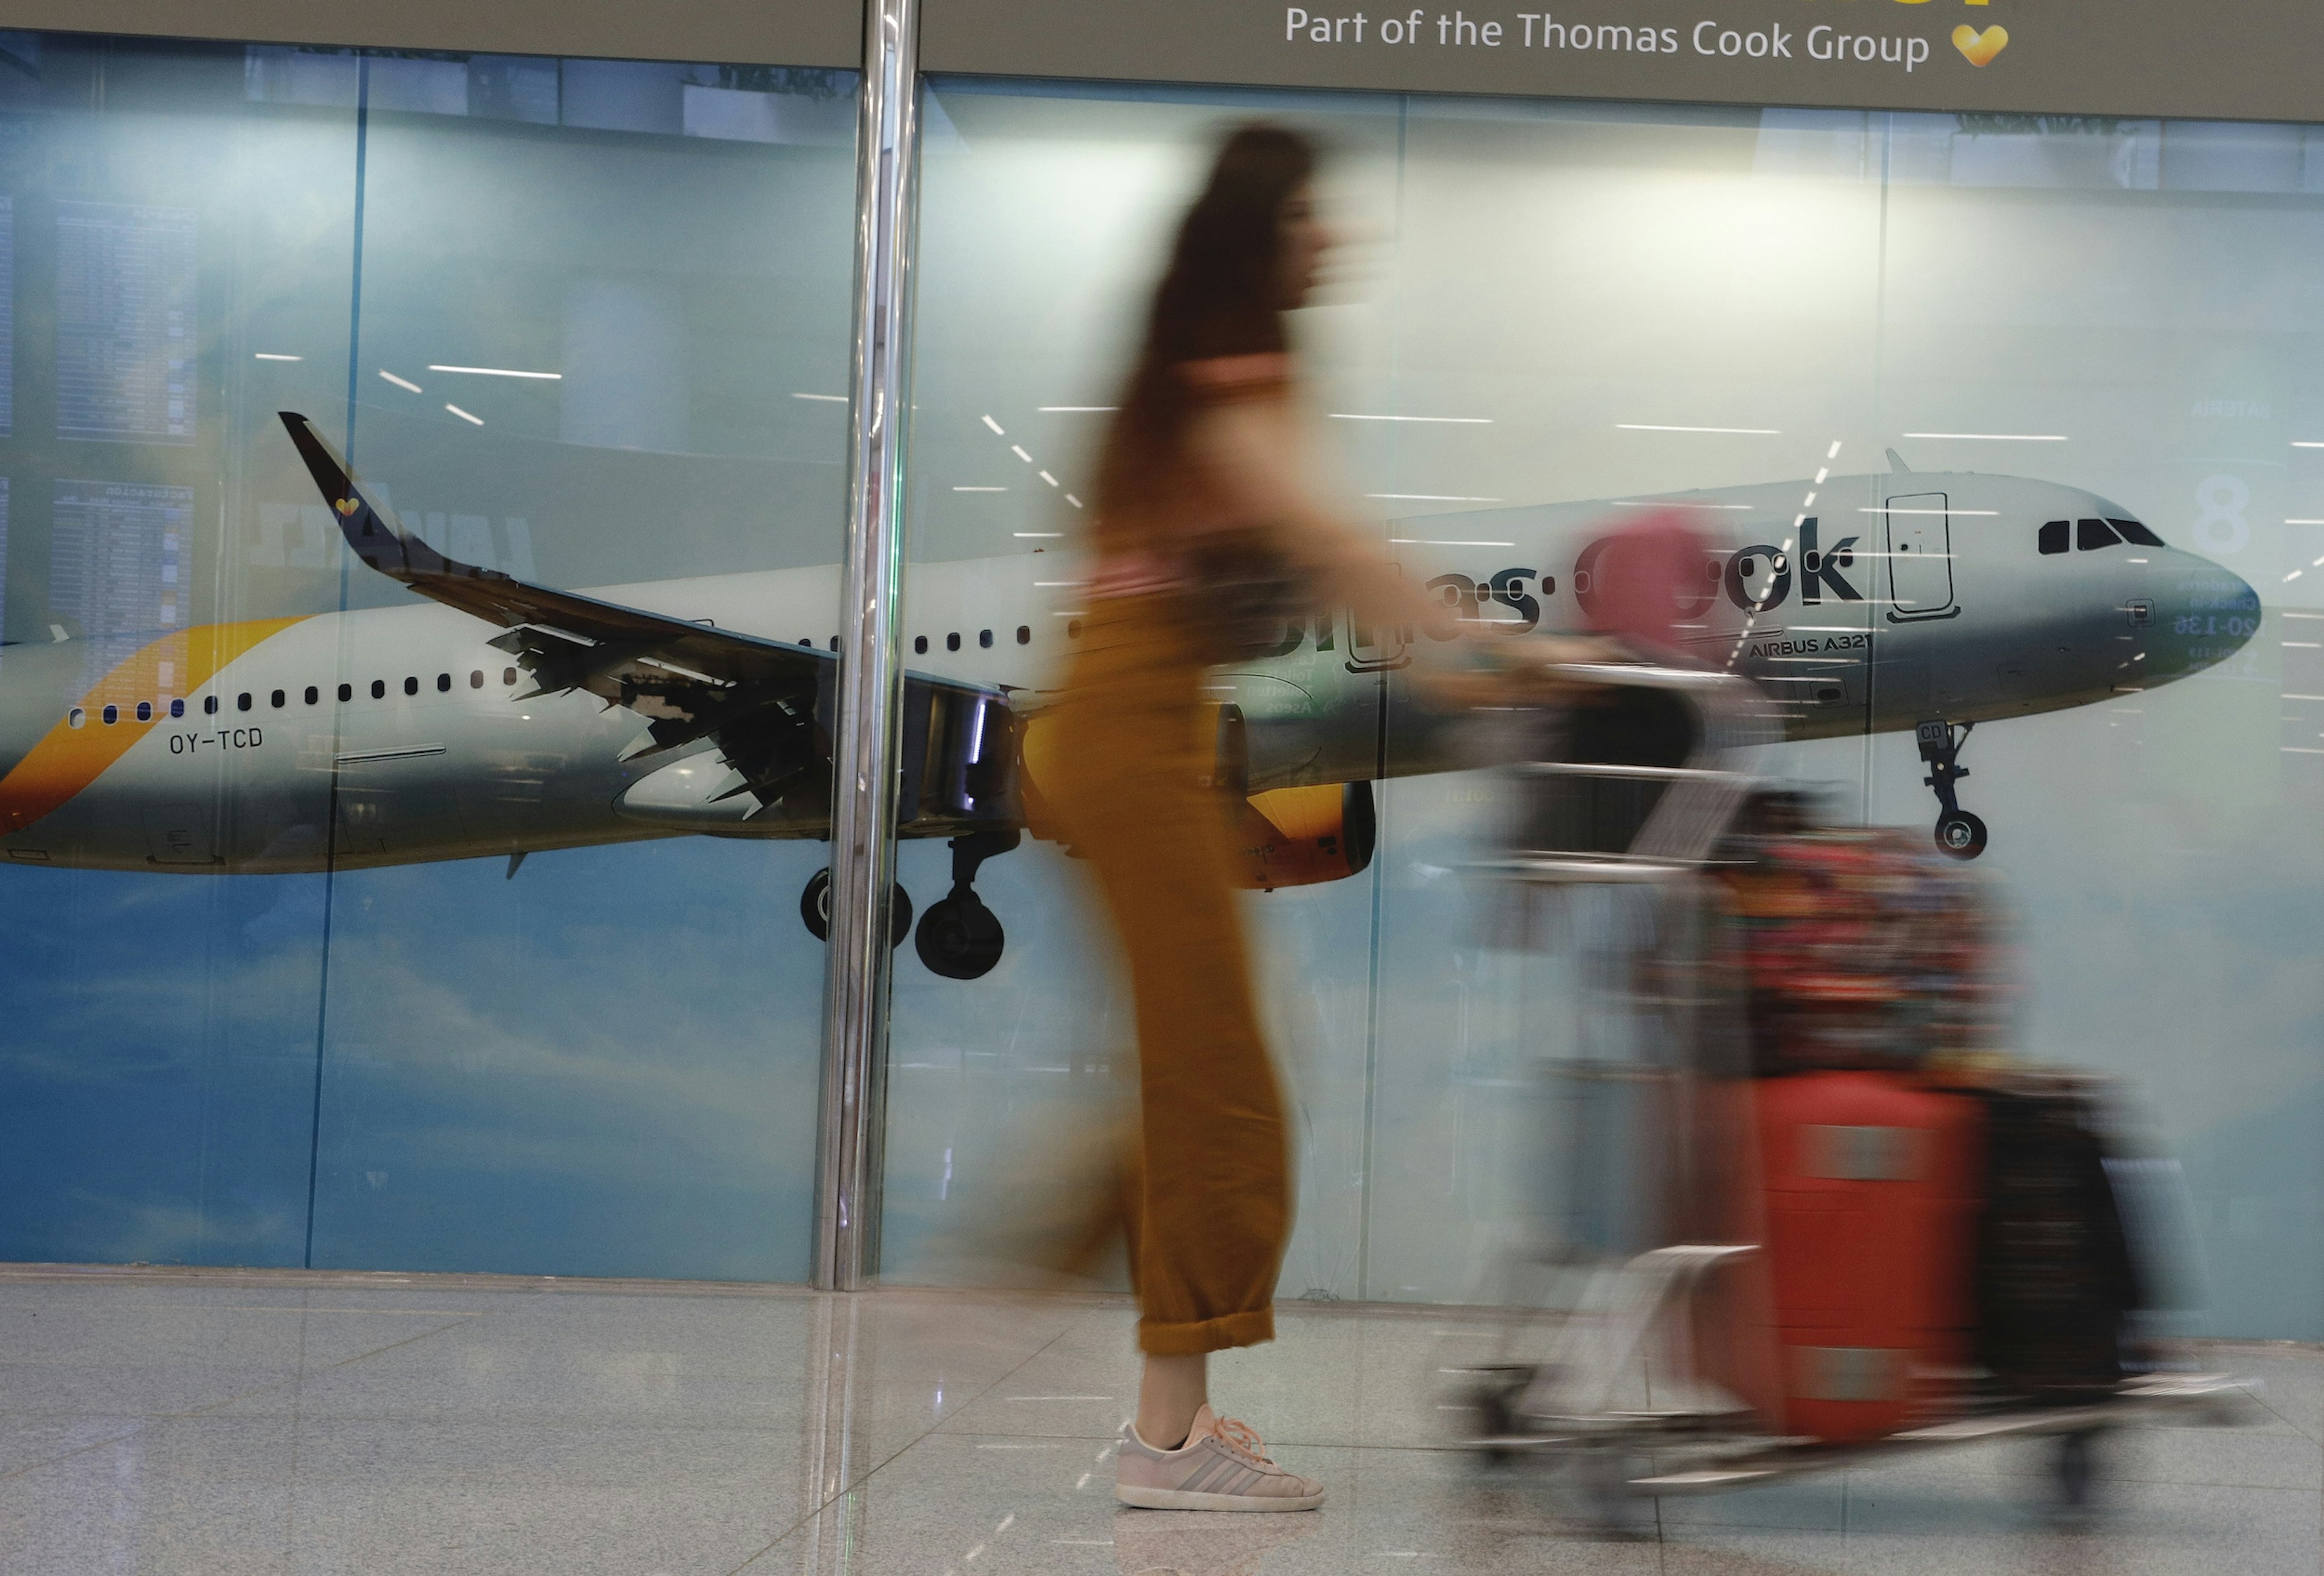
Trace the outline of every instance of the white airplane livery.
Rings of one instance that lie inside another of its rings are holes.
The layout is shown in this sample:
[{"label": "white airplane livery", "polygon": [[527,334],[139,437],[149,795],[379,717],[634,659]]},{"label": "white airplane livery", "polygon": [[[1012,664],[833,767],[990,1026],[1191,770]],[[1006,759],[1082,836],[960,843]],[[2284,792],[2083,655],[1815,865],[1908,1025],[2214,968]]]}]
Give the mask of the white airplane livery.
[{"label": "white airplane livery", "polygon": [[[11,646],[0,664],[0,849],[15,864],[202,873],[290,872],[484,856],[520,861],[530,852],[673,835],[827,838],[839,574],[832,567],[562,592],[456,560],[405,528],[302,416],[282,419],[355,557],[427,599],[420,604],[164,631],[90,679],[87,641]],[[2248,584],[2214,563],[2165,544],[2126,510],[2089,493],[2021,477],[1910,471],[1892,449],[1885,471],[1700,493],[1467,512],[1400,525],[1398,560],[1471,622],[1511,631],[1583,630],[1615,565],[1609,537],[1640,510],[1679,511],[1705,545],[1702,583],[1677,610],[1682,635],[1703,661],[1757,680],[1793,739],[1914,729],[1939,804],[1938,847],[1963,858],[1984,850],[1987,828],[1958,802],[1959,754],[1971,727],[2163,685],[2225,659],[2256,633],[2261,607]],[[982,861],[1055,831],[1042,800],[1042,696],[1080,633],[1066,556],[1044,553],[917,567],[907,623],[899,823],[903,835],[950,841],[954,886],[919,917],[916,950],[941,975],[975,979],[1001,956],[1002,927],[973,889]],[[1454,720],[1422,708],[1392,676],[1413,660],[1415,635],[1318,610],[1266,654],[1220,671],[1213,684],[1218,781],[1240,797],[1249,884],[1270,889],[1357,874],[1373,853],[1372,780],[1459,768]],[[802,918],[822,935],[827,878],[801,895]]]}]

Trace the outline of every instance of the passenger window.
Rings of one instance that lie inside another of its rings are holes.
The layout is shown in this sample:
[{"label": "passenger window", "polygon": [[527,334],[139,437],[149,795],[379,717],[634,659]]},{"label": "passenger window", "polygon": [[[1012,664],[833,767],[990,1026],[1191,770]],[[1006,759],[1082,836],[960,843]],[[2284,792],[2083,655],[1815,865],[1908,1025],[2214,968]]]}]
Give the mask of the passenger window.
[{"label": "passenger window", "polygon": [[989,628],[979,632],[979,646],[983,649],[990,649],[993,644],[993,633]]},{"label": "passenger window", "polygon": [[185,714],[185,701],[181,698],[172,698],[169,705],[170,715],[173,718],[182,718]]},{"label": "passenger window", "polygon": [[518,676],[518,669],[512,667],[503,668],[503,680],[504,687],[512,687],[517,683]]},{"label": "passenger window", "polygon": [[2077,547],[2079,550],[2096,550],[2119,544],[2120,539],[2105,521],[2097,519],[2081,519],[2077,523]]},{"label": "passenger window", "polygon": [[337,696],[339,702],[344,703],[351,701],[353,695],[353,687],[351,684],[346,683],[340,683],[337,690]]},{"label": "passenger window", "polygon": [[319,700],[319,689],[312,685],[305,687],[303,694],[304,704],[310,706],[317,705]]},{"label": "passenger window", "polygon": [[137,720],[142,723],[150,722],[152,717],[152,708],[151,703],[146,701],[139,701],[136,707]]},{"label": "passenger window", "polygon": [[236,703],[236,707],[239,711],[247,712],[253,708],[253,696],[247,692],[243,692],[237,695]]},{"label": "passenger window", "polygon": [[1069,638],[1078,638],[1082,631],[1081,622],[1077,619],[1068,621],[1067,631]]},{"label": "passenger window", "polygon": [[2126,541],[2136,545],[2160,548],[2167,545],[2150,529],[2136,521],[2109,518],[2107,523],[2116,530]]},{"label": "passenger window", "polygon": [[840,650],[840,641],[838,635],[830,638],[829,650],[835,654]]},{"label": "passenger window", "polygon": [[82,707],[75,706],[69,711],[67,719],[69,726],[75,729],[83,728],[86,721],[86,712]]},{"label": "passenger window", "polygon": [[470,677],[469,685],[472,689],[480,689],[484,687],[484,677],[482,670],[472,670]]},{"label": "passenger window", "polygon": [[286,703],[286,696],[284,690],[277,689],[271,692],[271,705],[277,710],[282,708]]},{"label": "passenger window", "polygon": [[921,635],[914,638],[914,650],[916,653],[925,655],[928,650],[928,643],[927,637]]},{"label": "passenger window", "polygon": [[2070,550],[2070,521],[2061,520],[2045,523],[2040,529],[2038,539],[2039,552],[2043,555],[2063,554]]},{"label": "passenger window", "polygon": [[1022,645],[1029,644],[1031,638],[1031,631],[1028,626],[1019,625],[1016,631],[1016,640],[1018,644]]},{"label": "passenger window", "polygon": [[212,695],[203,698],[203,710],[206,714],[214,714],[219,710],[219,703],[217,696]]},{"label": "passenger window", "polygon": [[108,704],[102,707],[101,714],[103,722],[108,725],[117,723],[119,715],[117,705]]},{"label": "passenger window", "polygon": [[403,691],[408,696],[416,696],[419,690],[419,682],[416,677],[409,675],[403,682]]},{"label": "passenger window", "polygon": [[946,634],[946,648],[948,651],[958,651],[961,648],[961,637],[957,631]]},{"label": "passenger window", "polygon": [[374,679],[370,686],[371,697],[374,699],[383,699],[387,692],[384,681]]},{"label": "passenger window", "polygon": [[439,673],[437,682],[437,688],[439,693],[448,693],[451,687],[451,676],[447,673]]}]

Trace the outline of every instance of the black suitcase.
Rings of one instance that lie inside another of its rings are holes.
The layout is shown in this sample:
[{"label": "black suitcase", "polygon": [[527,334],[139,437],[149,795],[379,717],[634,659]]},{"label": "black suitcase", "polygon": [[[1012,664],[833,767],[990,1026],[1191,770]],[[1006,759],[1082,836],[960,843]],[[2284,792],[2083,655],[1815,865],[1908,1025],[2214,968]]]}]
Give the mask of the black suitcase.
[{"label": "black suitcase", "polygon": [[1975,1271],[1975,1357],[2006,1389],[2047,1396],[2112,1387],[2123,1378],[2122,1341],[2126,1319],[2148,1302],[2105,1165],[2106,1147],[2095,1106],[2079,1091],[1983,1091],[1987,1111],[1984,1194]]}]

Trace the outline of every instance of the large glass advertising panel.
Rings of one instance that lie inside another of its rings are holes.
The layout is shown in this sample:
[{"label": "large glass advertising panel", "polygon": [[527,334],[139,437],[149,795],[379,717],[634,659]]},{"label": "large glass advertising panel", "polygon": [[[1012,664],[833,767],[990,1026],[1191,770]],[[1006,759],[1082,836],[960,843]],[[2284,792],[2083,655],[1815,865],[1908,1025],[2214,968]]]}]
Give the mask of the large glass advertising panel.
[{"label": "large glass advertising panel", "polygon": [[15,508],[5,628],[6,989],[7,1257],[797,1279],[807,1273],[824,961],[798,905],[821,865],[845,475],[855,76],[845,71],[234,46],[174,48],[4,35],[12,375],[5,447]]},{"label": "large glass advertising panel", "polygon": [[320,684],[353,696],[342,713],[315,1207],[318,1264],[804,1280],[810,1246],[825,952],[800,925],[799,896],[826,859],[817,727],[828,727],[844,506],[853,171],[853,74],[611,61],[372,60],[354,440],[374,498],[460,575],[505,575],[529,586],[578,589],[612,610],[522,593],[475,604],[358,567]]},{"label": "large glass advertising panel", "polygon": [[[241,49],[0,33],[0,1258],[40,1260],[180,1260],[297,1266],[304,1260],[321,967],[327,784],[314,772],[275,769],[255,744],[262,719],[232,709],[248,653],[336,595],[336,582],[286,561],[281,521],[266,501],[297,498],[298,465],[279,442],[279,405],[338,414],[346,386],[356,126],[353,105],[288,116],[247,98]],[[213,875],[231,854],[249,874]]]},{"label": "large glass advertising panel", "polygon": [[[1311,405],[1351,516],[1370,521],[1409,575],[1508,632],[1583,627],[1596,541],[1628,520],[1675,510],[1705,544],[1699,655],[1757,680],[1784,723],[1759,767],[1848,819],[1903,827],[1972,862],[2012,935],[2008,1049],[2116,1075],[2155,1137],[2154,1193],[2191,1222],[2204,1330],[2310,1338],[2324,1326],[2312,1126],[2324,1075],[2312,1030],[2317,734],[2301,595],[2318,572],[2305,456],[2324,442],[2303,351],[2317,306],[2301,265],[2316,217],[2313,134],[2303,128],[1064,87],[944,79],[933,89],[923,187],[905,661],[1007,685],[1035,715],[1076,632],[1074,542],[1098,438],[1167,234],[1223,128],[1263,115],[1316,132],[1333,150],[1324,194],[1344,241],[1333,284],[1298,327]],[[1536,1071],[1591,983],[1498,950],[1483,888],[1462,873],[1488,834],[1489,781],[1409,698],[1410,640],[1336,616],[1214,685],[1250,761],[1254,837],[1333,843],[1335,858],[1247,899],[1277,1049],[1295,1097],[1300,1212],[1282,1295],[1448,1302],[1489,1298],[1543,1191],[1527,1169],[1551,1127]],[[950,979],[941,945],[896,972],[884,1248],[890,1277],[968,1276],[1025,1219],[1069,1204],[1074,1158],[1056,1135],[1111,1120],[1128,1007],[1070,854],[1040,836],[1038,747],[1027,752],[1029,837],[974,876],[1005,942]],[[900,866],[916,901],[956,889],[945,848],[907,842]]]}]

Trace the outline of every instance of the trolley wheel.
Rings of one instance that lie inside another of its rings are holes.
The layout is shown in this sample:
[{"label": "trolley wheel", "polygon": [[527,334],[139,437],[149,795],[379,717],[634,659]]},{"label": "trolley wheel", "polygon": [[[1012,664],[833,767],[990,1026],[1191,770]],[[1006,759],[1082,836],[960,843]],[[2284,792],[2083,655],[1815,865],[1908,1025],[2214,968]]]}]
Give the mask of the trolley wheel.
[{"label": "trolley wheel", "polygon": [[2104,1429],[2089,1428],[2061,1434],[2056,1442],[2054,1460],[2055,1482],[2059,1507],[2069,1513],[2085,1513],[2093,1507],[2099,1479],[2099,1446]]},{"label": "trolley wheel", "polygon": [[1505,1443],[1495,1442],[1509,1437],[1517,1429],[1515,1403],[1530,1383],[1536,1370],[1529,1366],[1515,1366],[1498,1370],[1469,1388],[1464,1396],[1471,1437],[1483,1442],[1477,1447],[1481,1459],[1488,1466],[1504,1466],[1515,1461],[1517,1453]]},{"label": "trolley wheel", "polygon": [[1957,860],[1968,861],[1978,857],[1987,846],[1988,837],[1987,826],[1978,816],[1965,810],[1941,815],[1934,830],[1934,843],[1939,851]]},{"label": "trolley wheel", "polygon": [[1636,1538],[1652,1533],[1655,1511],[1655,1498],[1633,1487],[1632,1479],[1647,1471],[1646,1458],[1627,1448],[1594,1448],[1581,1453],[1572,1465],[1572,1489],[1580,1518],[1596,1534],[1612,1538]]}]

